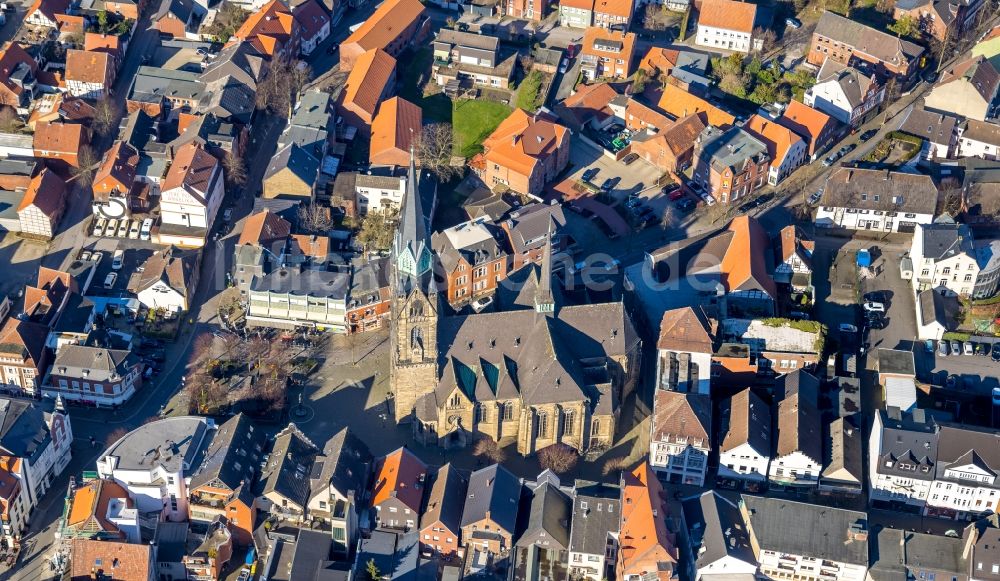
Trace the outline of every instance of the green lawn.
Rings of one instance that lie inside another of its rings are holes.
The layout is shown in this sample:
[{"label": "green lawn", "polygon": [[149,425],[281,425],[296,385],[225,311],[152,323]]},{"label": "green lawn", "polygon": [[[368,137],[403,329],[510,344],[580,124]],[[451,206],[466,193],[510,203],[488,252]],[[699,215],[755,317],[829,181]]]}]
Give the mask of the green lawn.
[{"label": "green lawn", "polygon": [[497,102],[481,100],[460,100],[454,104],[452,115],[455,153],[464,157],[470,157],[481,151],[481,144],[513,110],[508,106]]},{"label": "green lawn", "polygon": [[541,105],[539,97],[543,80],[543,74],[539,71],[535,70],[530,73],[522,82],[518,90],[516,103],[518,107],[530,112],[536,111]]}]

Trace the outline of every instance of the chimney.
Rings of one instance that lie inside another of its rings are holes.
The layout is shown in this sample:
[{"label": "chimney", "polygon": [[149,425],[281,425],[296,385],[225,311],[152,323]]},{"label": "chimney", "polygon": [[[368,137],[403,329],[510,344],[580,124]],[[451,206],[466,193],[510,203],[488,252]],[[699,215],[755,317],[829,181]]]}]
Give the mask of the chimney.
[{"label": "chimney", "polygon": [[512,146],[516,146],[519,138],[520,137],[518,134],[514,134],[512,137]]}]

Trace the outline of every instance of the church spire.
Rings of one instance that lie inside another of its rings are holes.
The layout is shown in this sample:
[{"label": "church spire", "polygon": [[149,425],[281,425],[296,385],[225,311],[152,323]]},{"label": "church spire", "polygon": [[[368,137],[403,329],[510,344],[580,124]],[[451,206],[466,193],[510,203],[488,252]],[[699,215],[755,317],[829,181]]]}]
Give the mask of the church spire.
[{"label": "church spire", "polygon": [[393,250],[398,276],[397,282],[402,292],[408,292],[418,280],[425,279],[431,268],[431,256],[429,244],[427,217],[423,208],[419,187],[414,148],[411,144],[409,165],[399,224]]},{"label": "church spire", "polygon": [[538,283],[535,293],[534,301],[536,313],[550,314],[554,312],[555,306],[554,295],[552,291],[552,219],[550,215],[548,226]]}]

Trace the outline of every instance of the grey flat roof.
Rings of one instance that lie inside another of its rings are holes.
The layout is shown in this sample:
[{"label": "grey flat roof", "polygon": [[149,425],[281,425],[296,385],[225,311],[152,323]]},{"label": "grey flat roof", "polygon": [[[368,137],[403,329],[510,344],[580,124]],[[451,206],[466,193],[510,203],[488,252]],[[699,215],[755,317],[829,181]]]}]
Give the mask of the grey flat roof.
[{"label": "grey flat roof", "polygon": [[192,416],[181,416],[161,419],[139,427],[128,434],[108,448],[101,457],[112,456],[118,458],[117,470],[150,470],[161,465],[169,473],[193,470],[201,464],[201,457],[208,442],[206,431],[210,429],[207,418]]}]

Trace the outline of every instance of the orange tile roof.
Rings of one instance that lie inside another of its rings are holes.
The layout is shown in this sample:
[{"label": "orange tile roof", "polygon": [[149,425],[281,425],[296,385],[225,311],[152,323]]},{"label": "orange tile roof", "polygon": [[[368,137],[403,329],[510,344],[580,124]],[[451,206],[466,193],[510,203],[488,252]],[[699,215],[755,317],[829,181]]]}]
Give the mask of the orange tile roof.
[{"label": "orange tile roof", "polygon": [[601,13],[624,17],[628,19],[632,18],[633,6],[634,2],[629,0],[595,0],[593,9],[595,13]]},{"label": "orange tile roof", "polygon": [[425,479],[427,467],[422,461],[406,448],[400,448],[379,460],[375,472],[375,489],[372,496],[372,506],[377,506],[391,498],[395,498],[419,515],[423,494],[423,488],[421,482]]},{"label": "orange tile roof", "polygon": [[707,101],[672,84],[668,84],[664,90],[658,105],[663,110],[677,119],[695,113],[705,112],[708,124],[722,128],[732,125],[735,121],[734,116],[716,107]]},{"label": "orange tile roof", "polygon": [[423,4],[418,0],[385,0],[367,20],[344,41],[341,45],[357,44],[366,51],[374,49],[383,49],[391,43],[406,29],[419,19],[425,11]]},{"label": "orange tile roof", "polygon": [[40,12],[50,21],[55,22],[57,14],[65,14],[71,4],[71,0],[35,0],[29,8],[25,15],[26,18],[36,11]]},{"label": "orange tile roof", "polygon": [[294,234],[291,237],[291,242],[295,250],[303,255],[308,257],[325,261],[329,258],[330,242],[329,237],[312,235]]},{"label": "orange tile roof", "polygon": [[677,63],[680,54],[678,50],[663,47],[653,46],[642,59],[639,68],[646,70],[648,73],[658,69],[661,74],[668,74]]},{"label": "orange tile roof", "polygon": [[808,106],[797,100],[792,100],[788,104],[782,116],[779,121],[805,138],[812,144],[831,122],[831,118],[823,112]]},{"label": "orange tile roof", "polygon": [[615,115],[610,106],[611,102],[620,95],[612,86],[605,82],[588,85],[579,85],[575,93],[563,100],[563,106],[569,109],[578,122],[582,123],[587,122],[596,116],[599,121]]},{"label": "orange tile roof", "polygon": [[749,33],[753,31],[756,18],[757,5],[751,3],[734,0],[704,0],[699,11],[698,24],[712,27]]},{"label": "orange tile roof", "polygon": [[[588,27],[584,33],[582,43],[581,54],[594,56],[600,58],[608,58],[613,54],[615,59],[622,59],[625,63],[626,71],[630,73],[637,36],[633,33],[627,33],[619,31],[613,31],[600,27]],[[599,40],[623,43],[619,53],[611,53],[595,49],[594,44]]]},{"label": "orange tile roof", "polygon": [[212,178],[218,167],[219,163],[217,159],[206,151],[200,144],[189,142],[178,149],[161,186],[161,192],[184,186],[190,194],[209,194],[212,186]]},{"label": "orange tile roof", "polygon": [[780,165],[793,144],[802,140],[796,133],[776,122],[755,114],[749,119],[744,128],[767,145],[769,155],[776,165]]},{"label": "orange tile roof", "polygon": [[109,54],[102,52],[69,49],[66,55],[65,77],[67,81],[77,81],[85,83],[108,85],[113,71],[112,58]]},{"label": "orange tile roof", "polygon": [[382,103],[371,127],[372,131],[370,150],[371,157],[390,149],[396,149],[409,152],[410,148],[421,135],[422,125],[422,110],[416,105],[400,97],[393,97]]},{"label": "orange tile roof", "polygon": [[619,573],[625,575],[653,575],[664,581],[668,580],[676,575],[675,569],[678,558],[674,535],[667,530],[667,508],[662,487],[648,464],[644,462],[632,472],[624,474],[622,480],[622,523],[619,538]]},{"label": "orange tile roof", "polygon": [[569,136],[567,128],[541,116],[534,118],[523,110],[518,108],[511,113],[484,142],[485,157],[488,162],[495,163],[524,175],[529,175],[540,161],[555,153]]},{"label": "orange tile roof", "polygon": [[272,57],[279,49],[279,44],[286,44],[292,39],[296,25],[292,13],[281,0],[272,0],[249,17],[234,35],[237,39],[247,41],[261,52]]},{"label": "orange tile roof", "polygon": [[366,52],[358,58],[346,81],[343,93],[343,104],[351,103],[373,117],[378,107],[380,98],[393,75],[397,64],[397,60],[381,49],[374,49]]},{"label": "orange tile roof", "polygon": [[317,35],[325,25],[329,24],[330,18],[323,7],[315,0],[308,0],[293,8],[293,15],[298,22],[304,38],[311,39]]},{"label": "orange tile roof", "polygon": [[290,223],[277,214],[266,209],[260,212],[248,216],[244,222],[238,244],[243,245],[247,244],[258,245],[284,239],[289,236],[291,229]]},{"label": "orange tile roof", "polygon": [[100,541],[84,539],[73,539],[70,546],[71,554],[70,577],[72,581],[83,581],[93,579],[96,573],[98,579],[107,578],[116,581],[147,581],[155,576],[152,570],[152,547],[147,544],[131,544],[113,541]]},{"label": "orange tile roof", "polygon": [[656,128],[661,132],[672,126],[674,122],[660,112],[649,106],[631,97],[626,104],[626,117],[631,125],[638,125],[628,118],[631,117],[646,125],[652,126]]},{"label": "orange tile roof", "polygon": [[123,141],[116,141],[106,154],[94,178],[95,183],[111,178],[120,183],[126,188],[131,187],[139,160],[138,152],[133,146]]},{"label": "orange tile roof", "polygon": [[693,307],[684,307],[665,312],[661,321],[657,348],[662,349],[695,353],[713,353],[713,341],[706,322]]},{"label": "orange tile roof", "polygon": [[594,8],[595,0],[560,0],[559,4],[561,8],[562,7],[575,8],[585,10],[593,10]]},{"label": "orange tile roof", "polygon": [[84,126],[80,124],[73,124],[38,122],[33,137],[33,147],[35,151],[42,151],[63,154],[78,154],[84,139]]},{"label": "orange tile roof", "polygon": [[93,33],[85,33],[84,44],[84,50],[89,51],[99,51],[103,50],[116,54],[121,50],[120,38],[116,35],[112,35]]},{"label": "orange tile roof", "polygon": [[55,20],[60,34],[84,33],[86,25],[86,20],[81,16],[62,14],[55,14]]},{"label": "orange tile roof", "polygon": [[666,145],[676,157],[683,152],[693,148],[696,140],[699,135],[707,126],[702,118],[703,114],[699,113],[689,115],[679,120],[672,126],[661,132],[660,136]]},{"label": "orange tile roof", "polygon": [[32,179],[17,210],[19,213],[33,205],[50,218],[54,217],[65,205],[65,183],[53,172],[49,168],[44,169]]},{"label": "orange tile roof", "polygon": [[757,220],[748,216],[740,216],[733,219],[726,229],[733,234],[730,243],[721,260],[720,273],[724,286],[728,292],[760,288],[769,294],[772,298],[777,296],[777,290],[774,282],[767,270],[766,255],[769,242],[768,235]]},{"label": "orange tile roof", "polygon": [[95,532],[102,531],[108,533],[117,533],[121,530],[117,525],[107,519],[108,507],[112,499],[123,499],[127,508],[133,508],[134,504],[127,491],[115,481],[98,479],[90,481],[72,492],[70,500],[70,509],[66,521],[66,526],[79,530],[91,530]]}]

